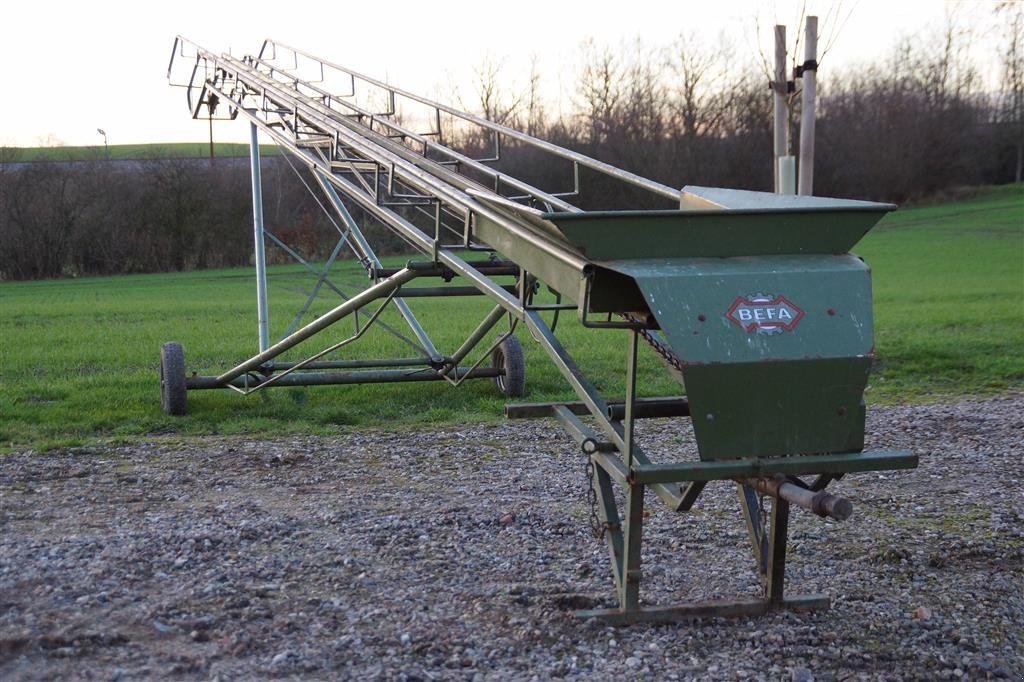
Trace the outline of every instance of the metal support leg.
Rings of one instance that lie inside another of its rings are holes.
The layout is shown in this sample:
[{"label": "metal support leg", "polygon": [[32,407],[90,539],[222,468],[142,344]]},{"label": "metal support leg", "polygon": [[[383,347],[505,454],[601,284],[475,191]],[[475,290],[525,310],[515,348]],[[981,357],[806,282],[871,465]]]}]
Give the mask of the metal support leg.
[{"label": "metal support leg", "polygon": [[746,523],[759,575],[763,584],[767,581],[768,546],[764,539],[766,533],[757,492],[749,486],[737,484],[737,491],[741,505],[742,514]]},{"label": "metal support leg", "polygon": [[[644,484],[629,484],[627,492],[627,499],[624,567],[620,588],[620,609],[624,611],[636,611],[639,607],[639,590],[641,575],[641,555],[644,502]],[[630,331],[629,338],[626,372],[626,387],[623,441],[625,446],[622,456],[628,472],[632,468],[634,451],[634,416],[636,384],[637,349],[638,332]]]},{"label": "metal support leg", "polygon": [[639,589],[641,577],[641,552],[644,505],[644,484],[630,484],[627,493],[626,528],[624,541],[625,549],[623,578],[620,584],[620,610],[627,612],[639,610]]},{"label": "metal support leg", "polygon": [[269,329],[267,297],[265,251],[259,144],[258,139],[258,129],[255,123],[250,123],[250,153],[254,232],[254,253],[257,282],[257,295],[259,350],[261,353],[269,348]]},{"label": "metal support leg", "polygon": [[621,521],[615,500],[611,477],[599,464],[593,463],[593,472],[591,484],[596,495],[597,509],[608,547],[614,578],[618,592],[623,583],[624,543]]},{"label": "metal support leg", "polygon": [[784,591],[785,565],[788,535],[788,523],[790,503],[779,498],[773,498],[773,505],[771,517],[771,536],[769,548],[766,589],[766,595],[770,608],[777,608],[781,606],[784,600],[783,591]]},{"label": "metal support leg", "polygon": [[829,597],[818,594],[803,595],[785,598],[783,590],[788,526],[789,502],[777,499],[772,509],[770,536],[766,536],[756,495],[750,496],[747,492],[754,492],[742,485],[738,489],[745,514],[754,521],[752,527],[760,530],[760,547],[765,547],[765,597],[758,599],[725,600],[655,607],[639,607],[641,525],[643,518],[643,485],[633,484],[628,487],[626,523],[622,574],[616,573],[616,580],[620,597],[620,608],[576,611],[576,615],[583,618],[597,618],[609,624],[626,625],[642,622],[676,622],[702,618],[723,617],[752,617],[762,615],[774,610],[786,610],[798,612],[825,610],[829,608]]},{"label": "metal support leg", "polygon": [[639,334],[635,330],[630,332],[629,338],[626,373],[626,392],[624,410],[624,433],[625,451],[622,453],[627,469],[631,469],[633,464],[634,444],[634,418],[636,391],[637,348]]},{"label": "metal support leg", "polygon": [[673,511],[682,512],[689,512],[706,486],[706,482],[702,481],[691,481],[682,488],[682,494],[679,502]]}]

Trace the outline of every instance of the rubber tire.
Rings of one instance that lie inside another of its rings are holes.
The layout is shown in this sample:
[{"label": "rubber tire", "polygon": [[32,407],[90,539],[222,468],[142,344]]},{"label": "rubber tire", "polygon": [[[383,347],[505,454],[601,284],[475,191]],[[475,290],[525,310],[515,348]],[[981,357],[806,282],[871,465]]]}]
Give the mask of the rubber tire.
[{"label": "rubber tire", "polygon": [[492,352],[491,358],[492,362],[492,367],[504,370],[504,375],[494,377],[494,382],[503,394],[510,397],[521,397],[525,395],[525,360],[521,344],[513,334],[503,340]]},{"label": "rubber tire", "polygon": [[162,345],[160,353],[160,382],[161,406],[165,414],[179,416],[186,414],[186,385],[184,355],[182,347],[179,343],[170,342]]}]

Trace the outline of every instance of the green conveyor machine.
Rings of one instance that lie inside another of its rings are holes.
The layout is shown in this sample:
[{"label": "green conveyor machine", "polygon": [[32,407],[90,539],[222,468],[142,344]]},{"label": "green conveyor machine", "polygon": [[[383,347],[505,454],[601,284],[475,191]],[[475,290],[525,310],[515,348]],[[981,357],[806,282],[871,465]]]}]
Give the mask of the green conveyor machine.
[{"label": "green conveyor machine", "polygon": [[[510,398],[526,395],[525,363],[519,335],[536,342],[579,399],[570,402],[508,404],[509,418],[555,417],[578,445],[593,532],[607,542],[617,606],[577,613],[620,623],[828,608],[827,595],[787,596],[783,592],[790,507],[841,522],[852,515],[851,501],[827,492],[829,484],[852,472],[914,468],[917,456],[905,451],[864,451],[865,391],[874,355],[870,269],[851,249],[894,205],[693,186],[678,190],[398,88],[270,39],[255,56],[216,54],[178,38],[167,76],[185,88],[194,118],[247,119],[251,129],[259,351],[216,375],[187,374],[181,343],[167,343],[161,350],[161,400],[167,413],[184,414],[187,390],[230,389],[244,395],[275,387],[435,380],[458,386],[468,379],[488,378]],[[646,492],[676,512],[689,512],[714,480],[734,487],[764,592],[761,597],[653,607],[640,601],[641,547]],[[338,229],[339,238],[326,264],[311,264],[263,224],[258,133],[281,147],[284,160],[314,180],[309,186]],[[626,371],[624,396],[605,397],[555,334],[561,312],[572,313],[586,330],[622,338]],[[275,343],[269,333],[264,247],[269,241],[297,258],[316,279],[309,299]],[[439,347],[413,309],[418,298],[484,296],[494,305],[464,342],[452,350]],[[584,211],[568,201],[580,193],[581,172],[607,176],[670,204],[665,210]],[[526,148],[565,168],[572,190],[549,192],[500,170],[501,150],[511,145]],[[687,452],[649,452],[633,433],[636,422],[645,418],[665,418],[669,430],[690,419],[695,447]],[[637,397],[637,356],[647,346],[680,383],[680,395],[657,398]],[[363,228],[377,222],[402,238],[420,257],[393,268],[383,266]],[[367,330],[375,325],[409,344],[409,357],[367,359],[349,353]],[[346,248],[366,267],[369,284],[361,293],[347,292],[332,282],[329,267]],[[492,155],[478,159],[447,139],[443,119],[474,128],[493,141]],[[297,361],[283,361],[282,355],[354,317],[355,332]],[[395,102],[421,110],[428,130],[414,130]],[[336,297],[334,308],[313,318],[309,310],[321,291]],[[367,90],[386,103],[384,112],[365,108]],[[407,330],[384,324],[385,310],[395,311]],[[341,90],[329,90],[330,74],[340,77]],[[303,66],[319,77],[304,79]]]}]

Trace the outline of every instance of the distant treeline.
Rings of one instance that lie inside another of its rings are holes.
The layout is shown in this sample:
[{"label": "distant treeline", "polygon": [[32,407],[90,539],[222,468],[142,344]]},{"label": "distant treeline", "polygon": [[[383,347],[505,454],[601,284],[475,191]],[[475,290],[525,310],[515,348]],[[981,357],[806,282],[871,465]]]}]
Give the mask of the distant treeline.
[{"label": "distant treeline", "polygon": [[[734,73],[728,50],[682,38],[671,45],[654,49],[638,43],[615,49],[586,43],[572,93],[572,111],[554,116],[539,96],[540,74],[533,74],[524,92],[501,91],[501,69],[490,63],[478,68],[477,109],[488,117],[675,187],[690,184],[768,190],[772,187],[771,102],[766,76],[759,72]],[[1007,24],[999,90],[986,89],[965,48],[968,37],[951,28],[929,40],[906,40],[874,65],[835,73],[821,67],[814,194],[903,202],[960,187],[1021,181],[1024,72],[1020,43],[1024,33],[1019,9]],[[154,159],[146,161],[79,161],[0,164],[0,280],[193,269],[248,264],[252,254],[251,199],[248,163],[246,159]],[[266,227],[305,257],[324,258],[333,246],[335,230],[282,155],[264,160],[263,181]],[[551,192],[572,188],[571,166],[504,140],[499,168]],[[587,209],[670,207],[635,194],[603,176],[583,172],[577,204]],[[477,131],[455,127],[445,132],[461,148],[482,157],[491,154],[493,140]],[[366,227],[382,254],[402,252],[404,244],[372,221]],[[797,154],[799,97],[793,95],[793,153]],[[3,159],[18,162],[15,150],[3,150]],[[270,248],[271,257],[284,258],[281,250]]]}]

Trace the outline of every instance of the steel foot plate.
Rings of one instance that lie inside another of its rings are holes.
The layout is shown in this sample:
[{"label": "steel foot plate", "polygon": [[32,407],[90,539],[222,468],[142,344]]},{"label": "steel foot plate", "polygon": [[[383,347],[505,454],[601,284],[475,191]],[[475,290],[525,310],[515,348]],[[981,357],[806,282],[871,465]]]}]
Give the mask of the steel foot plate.
[{"label": "steel foot plate", "polygon": [[765,600],[729,600],[713,601],[658,607],[650,607],[633,610],[608,609],[578,610],[574,614],[581,618],[596,618],[613,625],[625,625],[644,622],[673,622],[706,618],[729,618],[761,616],[771,611],[786,610],[798,612],[819,611],[827,610],[831,604],[827,595],[815,594],[786,598],[781,603],[774,605]]}]

